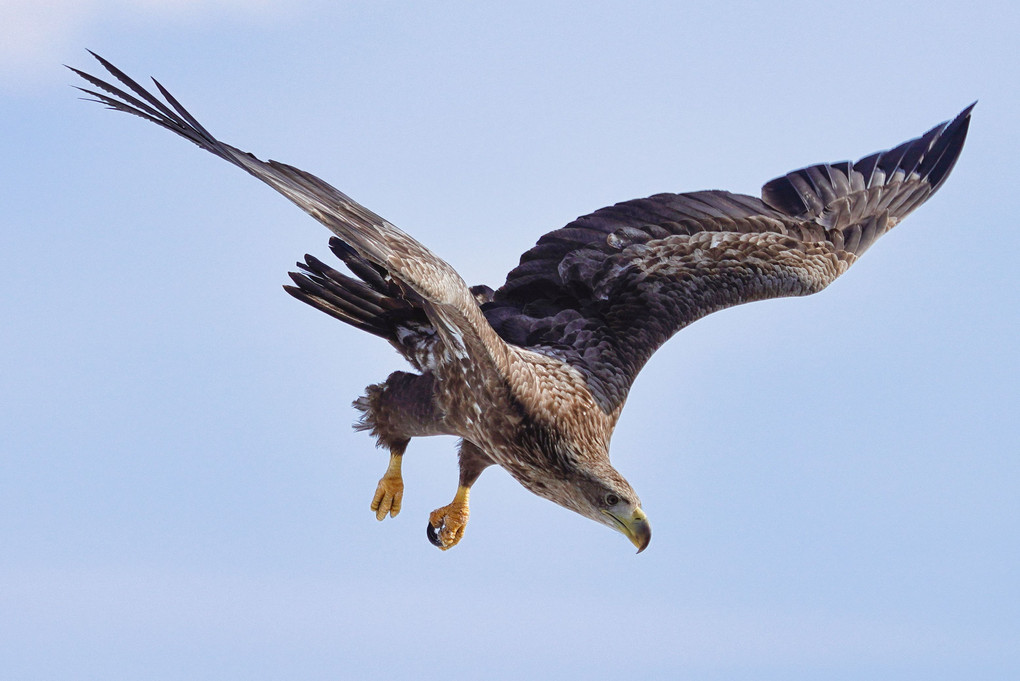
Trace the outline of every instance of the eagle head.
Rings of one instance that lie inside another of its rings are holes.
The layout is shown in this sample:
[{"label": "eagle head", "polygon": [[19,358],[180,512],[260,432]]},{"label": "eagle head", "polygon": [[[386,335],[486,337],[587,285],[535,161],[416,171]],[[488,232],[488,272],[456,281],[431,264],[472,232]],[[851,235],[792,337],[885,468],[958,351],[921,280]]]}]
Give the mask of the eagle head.
[{"label": "eagle head", "polygon": [[637,548],[639,553],[647,547],[651,538],[650,523],[640,504],[640,499],[627,480],[606,461],[598,461],[596,465],[578,463],[564,475],[557,475],[554,479],[521,481],[531,491],[545,498],[619,532],[628,538]]},{"label": "eagle head", "polygon": [[641,507],[639,498],[631,486],[620,474],[610,467],[611,475],[607,475],[582,479],[576,486],[583,500],[582,508],[574,510],[623,534],[636,546],[639,553],[647,547],[651,538],[651,531],[648,519]]}]

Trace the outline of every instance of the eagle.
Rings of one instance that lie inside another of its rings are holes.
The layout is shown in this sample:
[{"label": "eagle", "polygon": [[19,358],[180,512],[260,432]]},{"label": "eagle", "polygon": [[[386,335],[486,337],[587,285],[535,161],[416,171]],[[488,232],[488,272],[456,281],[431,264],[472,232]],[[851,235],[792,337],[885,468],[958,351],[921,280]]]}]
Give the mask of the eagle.
[{"label": "eagle", "polygon": [[378,520],[400,513],[403,492],[402,459],[411,438],[444,434],[458,437],[459,479],[453,501],[429,514],[427,539],[444,551],[460,543],[469,519],[469,490],[485,469],[499,465],[529,491],[624,534],[641,553],[651,541],[650,524],[635,490],[610,462],[610,439],[635,377],[653,353],[675,333],[709,313],[745,302],[817,293],[845,272],[874,242],[925,201],[946,181],[962,150],[974,105],[915,139],[855,161],[819,164],[797,170],[765,183],[760,198],[718,190],[659,194],[603,207],[541,237],[497,289],[467,285],[455,270],[415,239],[317,177],[281,162],[261,160],[214,137],[154,78],[161,99],[105,59],[90,52],[119,85],[69,67],[91,87],[80,87],[88,99],[156,123],[244,170],[275,189],[332,231],[329,247],[346,272],[307,254],[284,289],[297,299],[356,328],[387,340],[415,371],[396,371],[353,402],[361,416],[354,428],[370,432],[390,456],[370,506]]}]

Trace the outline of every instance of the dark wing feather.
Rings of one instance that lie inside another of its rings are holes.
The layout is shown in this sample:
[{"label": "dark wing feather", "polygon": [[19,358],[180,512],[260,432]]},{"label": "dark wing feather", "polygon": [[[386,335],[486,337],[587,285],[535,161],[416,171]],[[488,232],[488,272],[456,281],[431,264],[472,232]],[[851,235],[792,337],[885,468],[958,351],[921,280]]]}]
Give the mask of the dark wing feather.
[{"label": "dark wing feather", "polygon": [[336,237],[330,239],[330,249],[357,278],[351,277],[329,266],[313,256],[305,254],[305,261],[296,263],[301,272],[291,272],[290,276],[295,285],[283,287],[292,296],[329,315],[354,327],[385,339],[416,368],[424,372],[436,363],[436,355],[442,353],[435,328],[420,305],[397,283],[371,263],[360,257],[351,247]]},{"label": "dark wing feather", "polygon": [[840,275],[878,238],[938,189],[957,160],[965,138],[972,106],[954,119],[892,150],[851,162],[811,166],[767,183],[762,199],[720,191],[657,195],[604,208],[543,236],[523,257],[483,309],[490,323],[506,341],[560,358],[580,370],[603,410],[613,414],[621,407],[634,378],[652,353],[677,331],[708,313],[743,302],[818,292]]}]

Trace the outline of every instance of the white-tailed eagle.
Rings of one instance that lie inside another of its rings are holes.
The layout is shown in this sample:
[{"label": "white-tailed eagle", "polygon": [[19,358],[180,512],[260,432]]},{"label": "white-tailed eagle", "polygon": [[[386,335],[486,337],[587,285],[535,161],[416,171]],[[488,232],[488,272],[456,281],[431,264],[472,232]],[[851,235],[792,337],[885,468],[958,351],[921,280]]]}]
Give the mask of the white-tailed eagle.
[{"label": "white-tailed eagle", "polygon": [[355,327],[386,339],[416,370],[395,372],[353,403],[363,413],[357,428],[370,431],[391,455],[370,507],[379,519],[399,513],[403,488],[400,462],[411,437],[445,434],[459,436],[459,485],[453,502],[431,513],[426,534],[435,545],[445,550],[460,542],[468,519],[468,491],[485,468],[498,464],[530,491],[625,534],[641,552],[650,542],[650,524],[630,483],[609,463],[610,438],[634,378],[655,350],[679,330],[710,312],[745,302],[819,292],[848,269],[872,243],[935,193],[951,172],[963,147],[972,107],[914,140],[857,161],[814,165],[765,183],[760,198],[721,191],[659,194],[602,208],[540,238],[496,291],[486,286],[469,287],[451,266],[396,227],[313,175],[276,161],[266,162],[214,138],[155,80],[162,101],[108,62],[94,54],[120,87],[72,68],[95,89],[81,89],[108,107],[141,117],[174,132],[267,183],[334,232],[329,247],[350,272],[345,274],[307,254],[287,291],[300,300]]}]

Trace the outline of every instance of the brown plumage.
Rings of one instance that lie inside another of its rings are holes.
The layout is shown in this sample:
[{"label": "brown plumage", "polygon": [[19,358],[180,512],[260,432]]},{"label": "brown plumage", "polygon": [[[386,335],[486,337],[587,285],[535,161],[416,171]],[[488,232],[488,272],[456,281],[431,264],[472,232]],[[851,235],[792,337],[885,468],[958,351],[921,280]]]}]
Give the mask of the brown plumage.
[{"label": "brown plumage", "polygon": [[293,296],[357,328],[386,339],[417,371],[394,373],[353,403],[363,413],[357,428],[369,430],[392,454],[371,506],[379,519],[399,512],[403,486],[399,467],[407,444],[414,437],[442,434],[460,436],[460,481],[453,503],[430,514],[428,537],[444,550],[460,541],[468,518],[468,490],[486,467],[499,464],[529,490],[623,533],[642,551],[650,540],[650,529],[636,493],[609,462],[609,441],[633,380],[652,353],[682,327],[711,312],[743,302],[818,292],[847,270],[870,245],[933,194],[946,179],[962,150],[973,104],[955,118],[898,147],[857,161],[816,165],[767,182],[760,198],[719,191],[656,195],[600,209],[542,237],[498,289],[467,286],[454,269],[408,235],[311,174],[274,161],[264,162],[214,138],[155,80],[164,103],[99,56],[95,56],[126,90],[72,68],[98,90],[83,90],[111,108],[141,116],[184,137],[269,184],[335,233],[329,248],[354,276],[346,275],[308,254],[287,290]]}]

